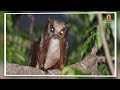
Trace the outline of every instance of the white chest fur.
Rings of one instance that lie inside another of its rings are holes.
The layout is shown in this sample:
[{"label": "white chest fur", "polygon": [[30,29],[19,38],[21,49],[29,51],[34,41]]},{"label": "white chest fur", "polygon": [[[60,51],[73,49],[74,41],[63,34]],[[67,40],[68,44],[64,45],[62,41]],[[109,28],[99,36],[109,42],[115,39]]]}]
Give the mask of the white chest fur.
[{"label": "white chest fur", "polygon": [[50,43],[47,54],[46,61],[44,65],[44,68],[47,69],[54,65],[54,63],[55,65],[58,60],[59,60],[60,56],[60,51],[59,40],[57,39],[51,39]]}]

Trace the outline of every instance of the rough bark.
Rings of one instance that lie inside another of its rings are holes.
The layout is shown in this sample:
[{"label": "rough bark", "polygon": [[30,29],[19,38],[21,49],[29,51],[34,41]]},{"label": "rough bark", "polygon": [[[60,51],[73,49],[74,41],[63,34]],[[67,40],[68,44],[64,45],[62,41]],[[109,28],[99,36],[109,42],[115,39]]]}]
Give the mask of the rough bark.
[{"label": "rough bark", "polygon": [[[87,73],[93,75],[99,75],[100,73],[97,68],[98,68],[98,63],[105,63],[106,61],[104,56],[97,56],[96,54],[98,51],[97,45],[95,43],[94,47],[93,47],[91,52],[84,57],[86,58],[84,58],[78,62],[74,64],[70,65],[70,67],[74,68],[83,72],[83,73]],[[51,70],[43,71],[38,68],[34,68],[29,66],[24,66],[16,64],[13,64],[7,63],[6,68],[6,74],[9,75],[60,75],[60,70],[56,69]],[[113,57],[111,57],[112,59],[113,61]]]}]

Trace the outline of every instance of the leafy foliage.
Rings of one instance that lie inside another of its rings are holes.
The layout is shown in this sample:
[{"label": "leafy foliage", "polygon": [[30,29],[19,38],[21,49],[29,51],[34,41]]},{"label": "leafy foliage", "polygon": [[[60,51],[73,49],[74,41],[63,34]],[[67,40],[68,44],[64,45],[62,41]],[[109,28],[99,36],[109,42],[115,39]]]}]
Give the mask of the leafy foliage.
[{"label": "leafy foliage", "polygon": [[16,25],[15,30],[13,28],[12,16],[11,18],[12,15],[7,15],[7,29],[6,33],[7,31],[6,39],[7,43],[6,47],[7,45],[6,50],[7,50],[6,53],[7,51],[6,55],[7,61],[12,63],[25,64],[25,65],[27,64],[29,59],[28,54],[29,54],[28,49],[29,51],[30,42],[28,38],[28,34],[25,32],[23,33],[20,29],[19,31],[19,27],[18,29]]},{"label": "leafy foliage", "polygon": [[98,69],[101,73],[101,75],[108,75],[109,73],[107,68],[105,64],[100,64],[102,65],[99,65]]},{"label": "leafy foliage", "polygon": [[84,73],[83,72],[78,70],[74,68],[72,68],[68,66],[69,67],[64,67],[61,72],[61,75],[86,75],[88,74]]},{"label": "leafy foliage", "polygon": [[[100,29],[97,21],[97,15],[93,14],[89,14],[88,16],[86,15],[83,19],[82,15],[79,15],[71,17],[73,20],[77,20],[78,21],[76,24],[75,22],[71,24],[75,27],[72,27],[70,32],[74,32],[76,36],[76,42],[73,44],[77,44],[73,46],[75,47],[71,49],[73,49],[70,54],[69,53],[68,60],[69,60],[67,64],[68,65],[72,64],[80,60],[81,59],[90,52],[92,48],[96,41],[97,43],[97,45],[99,50],[98,55],[104,55],[104,53],[101,37],[100,33]],[[114,40],[113,40],[114,38],[113,33],[114,35],[113,30],[114,32],[113,28],[114,30],[113,23],[114,25],[113,21],[110,22],[112,22],[111,24],[107,23],[106,19],[106,15],[103,15],[104,20],[104,24],[103,22],[105,32],[106,38],[108,42],[109,48],[111,52],[110,52],[113,57],[114,55],[114,47],[113,43],[114,45]],[[107,65],[103,64],[100,64],[98,67],[98,69],[101,73],[102,74],[104,75],[109,74],[108,71]],[[71,71],[68,69],[69,71],[67,71],[65,68],[65,72],[67,72]],[[112,16],[112,20],[114,20],[113,18],[113,14]],[[80,25],[77,25],[78,22],[79,22]],[[89,19],[87,20],[85,21],[85,19]],[[78,26],[83,25],[80,27]],[[63,71],[64,73],[64,68]],[[85,22],[87,21],[87,23]],[[85,24],[86,23],[86,26]]]}]

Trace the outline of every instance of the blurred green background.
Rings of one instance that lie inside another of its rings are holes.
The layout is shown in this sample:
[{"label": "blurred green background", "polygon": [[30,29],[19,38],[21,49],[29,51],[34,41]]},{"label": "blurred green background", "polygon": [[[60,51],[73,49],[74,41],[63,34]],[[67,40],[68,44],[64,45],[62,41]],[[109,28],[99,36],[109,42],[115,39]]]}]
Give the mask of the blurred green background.
[{"label": "blurred green background", "polygon": [[[96,14],[83,14],[77,15],[77,14],[51,15],[31,15],[23,14],[25,15],[19,14],[7,14],[6,17],[6,34],[7,32],[6,39],[6,56],[7,62],[11,63],[15,63],[23,65],[28,65],[30,59],[29,52],[30,47],[31,43],[31,39],[33,38],[37,40],[41,35],[45,25],[47,22],[48,17],[62,20],[71,24],[71,27],[69,28],[68,43],[69,41],[68,56],[66,66],[68,66],[77,62],[83,58],[84,58],[85,55],[89,53],[94,45],[94,44],[96,41],[99,48],[97,55],[104,55],[104,52],[101,40],[99,29],[99,27]],[[107,24],[106,15],[105,13],[103,16],[105,32],[106,32],[106,37],[110,51],[111,56],[114,56],[114,38],[115,40],[114,31],[114,22],[113,24],[114,19],[114,15],[112,14],[111,13],[112,19],[111,24]],[[4,31],[3,27],[4,23],[3,21],[4,17],[4,12],[0,12],[0,61],[4,62],[3,61],[4,57],[3,56],[3,35]],[[101,74],[106,75],[108,74],[108,70],[106,64],[100,64],[98,68],[101,73]],[[118,24],[118,30],[117,28],[118,33],[117,34],[118,46],[117,50],[118,52],[118,56],[119,58],[120,48],[119,50],[120,36],[120,29],[119,31],[120,26]],[[68,73],[70,74],[81,74],[77,71],[72,69],[71,72]],[[118,16],[117,21],[120,22],[120,12],[118,12]],[[70,71],[70,68],[67,68],[69,69],[65,71]]]},{"label": "blurred green background", "polygon": [[4,12],[0,12],[0,62],[3,62],[4,58],[4,46],[3,48],[4,44]]}]

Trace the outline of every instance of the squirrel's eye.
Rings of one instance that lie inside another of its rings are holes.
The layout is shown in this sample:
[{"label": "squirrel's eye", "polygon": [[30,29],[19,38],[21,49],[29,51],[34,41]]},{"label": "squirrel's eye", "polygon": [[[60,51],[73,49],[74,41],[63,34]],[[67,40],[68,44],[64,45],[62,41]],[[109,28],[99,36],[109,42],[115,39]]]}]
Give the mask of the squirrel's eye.
[{"label": "squirrel's eye", "polygon": [[65,32],[62,30],[61,29],[60,34],[63,34]]},{"label": "squirrel's eye", "polygon": [[52,33],[54,30],[54,28],[51,28]]}]

